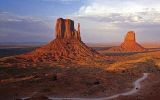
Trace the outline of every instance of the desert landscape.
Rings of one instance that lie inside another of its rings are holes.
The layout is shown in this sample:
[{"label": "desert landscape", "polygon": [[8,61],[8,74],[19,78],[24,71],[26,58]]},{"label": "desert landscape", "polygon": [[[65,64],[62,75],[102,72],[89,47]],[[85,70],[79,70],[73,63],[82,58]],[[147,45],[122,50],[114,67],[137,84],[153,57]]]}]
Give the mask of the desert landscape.
[{"label": "desert landscape", "polygon": [[[11,48],[12,53],[5,54],[1,57],[0,62],[1,69],[0,76],[0,100],[13,100],[11,99],[19,100],[107,100],[111,99],[116,100],[158,100],[160,97],[159,91],[160,75],[160,49],[155,49],[145,48],[136,42],[136,32],[130,31],[127,33],[123,43],[119,47],[115,47],[111,48],[103,47],[96,49],[99,47],[89,47],[81,40],[80,31],[80,23],[76,31],[73,20],[69,19],[58,18],[56,24],[55,28],[56,32],[56,39],[45,45],[40,47],[29,47],[17,49],[13,53],[13,48]],[[2,55],[5,50],[1,50]]]},{"label": "desert landscape", "polygon": [[160,100],[160,53],[159,28],[160,22],[159,18],[160,12],[159,6],[160,2],[153,0],[151,3],[151,0],[134,1],[124,0],[120,2],[116,0],[111,1],[99,0],[52,0],[34,0],[36,1],[28,0],[15,0],[15,2],[11,2],[11,0],[2,0],[0,4],[0,100]]}]

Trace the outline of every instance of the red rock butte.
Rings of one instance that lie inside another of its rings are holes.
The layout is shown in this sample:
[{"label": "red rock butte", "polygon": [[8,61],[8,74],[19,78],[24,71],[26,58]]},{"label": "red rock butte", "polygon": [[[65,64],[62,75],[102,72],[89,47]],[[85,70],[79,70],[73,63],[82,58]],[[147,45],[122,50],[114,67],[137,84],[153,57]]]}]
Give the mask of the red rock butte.
[{"label": "red rock butte", "polygon": [[141,45],[136,42],[136,38],[135,33],[134,31],[129,31],[125,37],[124,42],[118,47],[114,47],[108,50],[109,51],[114,51],[119,52],[117,51],[122,52],[141,52],[145,51],[145,48],[141,46]]},{"label": "red rock butte", "polygon": [[68,19],[58,18],[56,22],[55,33],[56,39],[52,41],[46,45],[39,48],[31,52],[26,54],[16,56],[18,57],[18,58],[27,60],[28,61],[39,62],[61,61],[72,61],[77,60],[79,61],[84,60],[93,59],[101,57],[99,53],[98,53],[94,50],[93,49],[88,47],[81,41],[80,32],[80,24],[78,23],[77,31],[74,27],[74,21],[70,19]]},{"label": "red rock butte", "polygon": [[78,22],[78,28],[77,29],[78,31],[75,30],[74,25],[74,21],[70,19],[65,19],[59,18],[58,20],[57,18],[56,26],[55,30],[56,28],[56,38],[63,39],[72,39],[72,38],[76,39],[81,40],[80,33],[80,25]]}]

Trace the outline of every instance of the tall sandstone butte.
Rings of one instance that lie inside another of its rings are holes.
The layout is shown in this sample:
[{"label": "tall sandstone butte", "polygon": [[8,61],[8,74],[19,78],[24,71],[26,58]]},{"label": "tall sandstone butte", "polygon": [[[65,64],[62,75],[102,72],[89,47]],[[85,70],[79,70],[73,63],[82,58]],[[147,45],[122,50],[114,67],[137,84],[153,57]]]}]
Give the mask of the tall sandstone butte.
[{"label": "tall sandstone butte", "polygon": [[30,61],[36,62],[59,61],[65,61],[84,60],[89,60],[97,58],[101,58],[101,55],[91,48],[87,47],[81,40],[80,33],[80,25],[78,22],[78,26],[77,31],[74,27],[74,21],[70,19],[68,19],[58,18],[56,23],[55,32],[56,39],[52,41],[48,44],[37,49],[36,50],[29,53],[18,56],[17,57],[21,59],[24,59]]},{"label": "tall sandstone butte", "polygon": [[118,47],[114,47],[110,49],[109,50],[109,51],[124,52],[140,52],[145,51],[145,48],[141,46],[141,45],[136,42],[136,38],[135,33],[134,31],[129,31],[125,37],[124,42]]},{"label": "tall sandstone butte", "polygon": [[59,18],[58,20],[57,18],[56,27],[56,38],[63,39],[70,39],[74,38],[80,40],[81,40],[80,35],[80,25],[78,22],[78,30],[77,28],[78,31],[75,30],[74,25],[74,21],[69,19],[65,19]]},{"label": "tall sandstone butte", "polygon": [[124,42],[126,42],[131,41],[136,42],[135,36],[135,32],[133,31],[129,31],[126,36]]}]

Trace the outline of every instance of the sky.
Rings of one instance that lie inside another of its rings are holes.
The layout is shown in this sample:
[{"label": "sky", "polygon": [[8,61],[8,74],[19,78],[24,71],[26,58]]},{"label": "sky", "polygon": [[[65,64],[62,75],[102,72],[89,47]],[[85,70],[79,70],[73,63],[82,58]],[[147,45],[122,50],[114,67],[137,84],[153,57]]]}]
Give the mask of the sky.
[{"label": "sky", "polygon": [[25,42],[49,42],[55,38],[55,22],[58,17],[74,19],[76,28],[78,22],[81,24],[81,36],[83,41],[87,43],[118,43],[123,41],[125,34],[129,31],[135,31],[138,42],[143,43],[160,43],[160,0],[0,0],[0,42],[6,43],[9,42],[14,42],[18,43]]}]

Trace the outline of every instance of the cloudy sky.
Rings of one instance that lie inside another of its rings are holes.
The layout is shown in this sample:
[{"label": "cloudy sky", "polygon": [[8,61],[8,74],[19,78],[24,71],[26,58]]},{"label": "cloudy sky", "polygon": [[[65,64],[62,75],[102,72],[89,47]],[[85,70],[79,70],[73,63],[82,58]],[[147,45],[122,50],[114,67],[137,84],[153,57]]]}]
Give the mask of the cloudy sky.
[{"label": "cloudy sky", "polygon": [[111,42],[115,43],[123,41],[123,38],[127,31],[132,30],[136,32],[137,40],[142,43],[149,42],[155,43],[156,42],[160,42],[160,0],[0,0],[0,42],[46,42],[50,41],[55,37],[54,34],[55,20],[60,17],[66,18],[70,18],[74,20],[76,25],[79,21],[81,25],[81,32],[82,40],[89,43],[111,43]]}]

